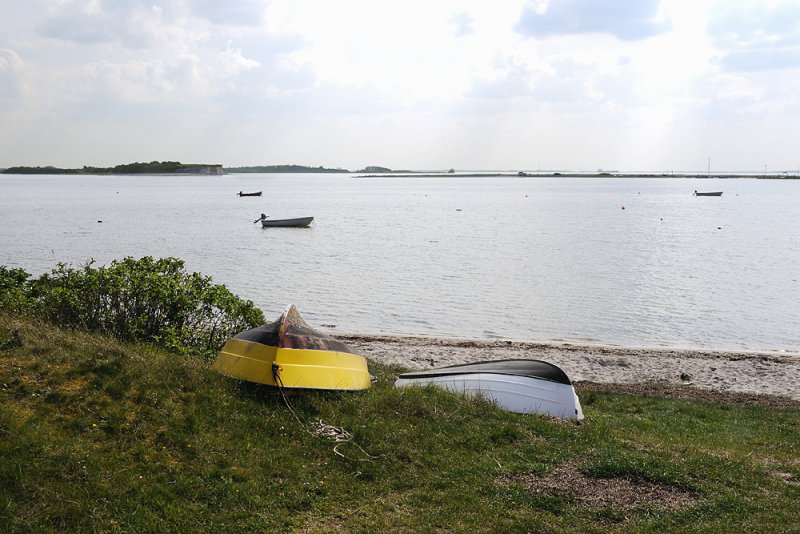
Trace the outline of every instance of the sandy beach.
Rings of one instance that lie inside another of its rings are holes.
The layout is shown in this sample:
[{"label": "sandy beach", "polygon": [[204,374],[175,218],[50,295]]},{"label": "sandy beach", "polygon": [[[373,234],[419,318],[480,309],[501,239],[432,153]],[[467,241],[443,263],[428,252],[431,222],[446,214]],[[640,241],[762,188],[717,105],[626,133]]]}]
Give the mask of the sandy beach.
[{"label": "sandy beach", "polygon": [[493,340],[483,341],[410,337],[344,335],[337,337],[371,360],[387,364],[398,364],[411,369],[424,369],[484,360],[514,359],[527,358],[545,360],[562,368],[578,387],[583,383],[592,384],[659,384],[681,386],[681,390],[691,389],[753,395],[775,395],[800,401],[800,353],[767,353],[599,346],[564,344],[543,344]]}]

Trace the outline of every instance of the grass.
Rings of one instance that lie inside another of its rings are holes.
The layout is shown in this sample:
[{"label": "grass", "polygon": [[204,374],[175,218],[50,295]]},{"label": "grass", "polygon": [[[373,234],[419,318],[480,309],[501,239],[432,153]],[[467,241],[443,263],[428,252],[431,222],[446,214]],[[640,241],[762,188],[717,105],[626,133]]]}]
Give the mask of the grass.
[{"label": "grass", "polygon": [[[441,532],[797,532],[800,521],[800,409],[747,406],[579,390],[586,418],[580,425],[545,417],[510,414],[479,400],[452,395],[433,389],[393,389],[392,384],[400,369],[369,362],[377,381],[369,391],[354,393],[294,393],[288,398],[302,424],[273,390],[225,378],[209,370],[207,362],[138,345],[125,345],[104,336],[69,331],[0,315],[0,532],[244,532],[252,531]],[[316,421],[341,427],[354,436],[341,444],[314,435],[310,423]],[[596,494],[614,482],[621,496],[597,504],[586,500],[575,483]],[[630,499],[646,485],[663,495],[638,504]],[[674,494],[684,497],[676,506],[666,506]]]}]

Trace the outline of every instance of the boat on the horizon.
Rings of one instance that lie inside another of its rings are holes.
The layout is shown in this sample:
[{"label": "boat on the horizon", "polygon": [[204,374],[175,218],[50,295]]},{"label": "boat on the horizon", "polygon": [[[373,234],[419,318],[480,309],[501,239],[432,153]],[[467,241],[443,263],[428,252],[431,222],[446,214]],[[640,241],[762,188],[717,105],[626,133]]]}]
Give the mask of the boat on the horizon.
[{"label": "boat on the horizon", "polygon": [[724,193],[722,191],[708,192],[698,192],[696,189],[694,192],[694,196],[720,196]]},{"label": "boat on the horizon", "polygon": [[394,387],[423,386],[435,386],[456,393],[481,397],[508,411],[525,414],[543,414],[568,419],[583,420],[583,412],[579,400],[570,380],[564,371],[550,363],[539,360],[528,359],[487,361],[443,367],[436,369],[408,372],[400,375]]},{"label": "boat on the horizon", "polygon": [[268,219],[268,216],[262,213],[260,218],[255,220],[254,223],[262,222],[262,227],[308,227],[313,221],[314,217],[305,217],[285,219]]},{"label": "boat on the horizon", "polygon": [[313,329],[303,320],[294,305],[290,305],[276,321],[238,334],[227,341],[214,362],[212,369],[228,376],[279,388],[330,390],[360,390],[370,388],[371,381],[366,359],[345,344]]},{"label": "boat on the horizon", "polygon": [[249,193],[245,193],[241,191],[237,194],[237,195],[241,197],[260,196],[262,195],[262,191],[253,192]]}]

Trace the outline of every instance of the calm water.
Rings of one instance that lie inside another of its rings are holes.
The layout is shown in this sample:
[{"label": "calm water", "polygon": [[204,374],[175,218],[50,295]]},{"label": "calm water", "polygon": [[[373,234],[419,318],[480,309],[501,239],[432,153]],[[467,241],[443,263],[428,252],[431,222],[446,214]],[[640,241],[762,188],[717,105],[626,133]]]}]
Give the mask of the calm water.
[{"label": "calm water", "polygon": [[[78,265],[93,257],[100,265],[125,256],[174,256],[184,259],[189,270],[202,272],[263,309],[268,318],[277,317],[288,303],[295,303],[309,323],[342,332],[434,335],[473,338],[498,337],[521,340],[586,342],[632,346],[680,346],[800,351],[800,181],[630,178],[362,178],[346,175],[230,175],[221,177],[119,177],[0,176],[0,263],[39,275],[62,261]],[[316,221],[310,229],[263,229],[252,222],[263,212],[274,218],[313,215]],[[694,190],[724,190],[720,198],[693,198]],[[264,190],[263,198],[238,198],[239,191]]]}]

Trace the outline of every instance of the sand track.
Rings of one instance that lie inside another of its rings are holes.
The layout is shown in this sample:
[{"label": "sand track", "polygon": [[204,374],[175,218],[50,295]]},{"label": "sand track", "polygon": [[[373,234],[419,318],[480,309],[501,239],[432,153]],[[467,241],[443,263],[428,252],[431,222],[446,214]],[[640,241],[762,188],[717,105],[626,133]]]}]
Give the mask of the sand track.
[{"label": "sand track", "polygon": [[704,390],[758,395],[769,394],[800,400],[800,354],[788,354],[649,348],[625,348],[621,347],[513,342],[497,340],[481,341],[413,337],[338,335],[338,339],[344,341],[365,357],[385,364],[398,364],[411,369],[423,369],[486,360],[530,358],[544,360],[561,367],[574,382],[587,382],[603,384],[646,384],[687,385]]}]

